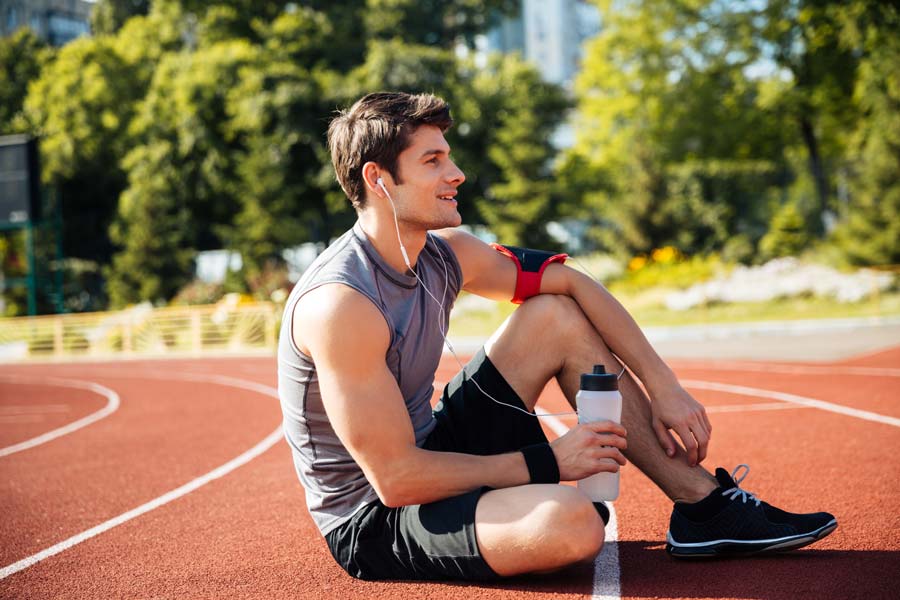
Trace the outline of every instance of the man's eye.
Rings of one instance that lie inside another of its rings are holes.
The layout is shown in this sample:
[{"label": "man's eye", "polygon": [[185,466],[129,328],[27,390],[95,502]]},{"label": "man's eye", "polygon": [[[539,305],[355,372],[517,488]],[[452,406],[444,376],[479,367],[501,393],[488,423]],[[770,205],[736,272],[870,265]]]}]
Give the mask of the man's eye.
[{"label": "man's eye", "polygon": [[437,157],[432,157],[432,158],[426,161],[426,163],[435,164],[438,162]]}]

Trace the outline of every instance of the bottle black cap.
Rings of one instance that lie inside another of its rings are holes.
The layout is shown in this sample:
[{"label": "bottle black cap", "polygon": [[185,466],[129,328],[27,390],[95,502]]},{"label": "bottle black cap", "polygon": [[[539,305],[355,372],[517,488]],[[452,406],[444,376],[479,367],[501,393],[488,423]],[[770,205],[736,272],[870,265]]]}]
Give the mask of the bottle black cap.
[{"label": "bottle black cap", "polygon": [[618,377],[614,374],[606,373],[604,365],[597,365],[593,366],[593,373],[589,374],[582,374],[580,389],[587,391],[613,391],[618,390]]}]

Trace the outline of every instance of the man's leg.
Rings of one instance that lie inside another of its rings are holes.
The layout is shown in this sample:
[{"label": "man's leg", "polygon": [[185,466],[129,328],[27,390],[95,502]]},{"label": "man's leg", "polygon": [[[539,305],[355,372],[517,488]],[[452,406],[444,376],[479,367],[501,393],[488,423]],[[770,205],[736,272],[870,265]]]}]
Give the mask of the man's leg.
[{"label": "man's leg", "polygon": [[[555,377],[570,404],[574,407],[582,373],[590,373],[594,364],[605,364],[609,372],[620,372],[621,364],[610,351],[600,335],[574,301],[566,296],[541,295],[526,302],[508,319],[486,345],[487,356],[531,410],[549,378]],[[718,485],[714,477],[701,467],[689,467],[685,451],[676,445],[676,457],[667,456],[659,443],[651,425],[650,401],[627,371],[618,382],[623,399],[622,423],[628,434],[628,448],[623,454],[675,501],[693,502],[703,498]]]},{"label": "man's leg", "polygon": [[[507,575],[552,569],[592,558],[602,548],[603,524],[589,499],[572,487],[531,485],[488,492],[481,497],[476,510],[476,533],[482,556],[498,574]],[[592,364],[603,363],[612,371],[620,367],[602,339],[574,301],[566,297],[543,295],[528,300],[511,316],[486,344],[487,356],[529,409],[533,409],[539,395],[551,377],[555,377],[573,408],[582,373],[591,372]],[[704,497],[717,486],[716,480],[701,467],[690,468],[683,449],[670,459],[662,450],[651,427],[649,401],[627,372],[620,381],[623,403],[622,422],[628,433],[628,449],[624,455],[653,480],[670,498],[692,502]]]}]

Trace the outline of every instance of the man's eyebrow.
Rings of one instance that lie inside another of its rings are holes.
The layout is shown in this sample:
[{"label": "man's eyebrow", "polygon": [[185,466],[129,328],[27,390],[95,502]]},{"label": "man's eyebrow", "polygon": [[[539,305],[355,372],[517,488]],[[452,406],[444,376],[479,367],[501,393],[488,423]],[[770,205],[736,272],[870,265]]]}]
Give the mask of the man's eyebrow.
[{"label": "man's eyebrow", "polygon": [[420,159],[430,155],[445,154],[449,154],[449,152],[442,149],[430,149],[425,151],[420,155]]}]

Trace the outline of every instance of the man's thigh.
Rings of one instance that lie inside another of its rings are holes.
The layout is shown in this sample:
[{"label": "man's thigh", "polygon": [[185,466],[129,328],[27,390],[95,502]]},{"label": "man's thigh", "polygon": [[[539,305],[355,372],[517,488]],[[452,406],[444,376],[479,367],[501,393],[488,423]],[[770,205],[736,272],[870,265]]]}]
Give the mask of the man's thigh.
[{"label": "man's thigh", "polygon": [[561,371],[569,353],[581,346],[581,335],[585,329],[592,327],[575,301],[567,296],[544,294],[526,300],[502,325],[491,337],[485,345],[487,355],[528,409],[532,410],[547,382]]},{"label": "man's thigh", "polygon": [[547,441],[538,419],[526,407],[522,400],[482,349],[472,359],[445,387],[441,400],[433,411],[438,424],[425,443],[425,448],[431,450],[459,452],[480,455],[490,455],[516,451],[526,446]]},{"label": "man's thigh", "polygon": [[602,548],[604,537],[604,525],[593,503],[575,487],[566,485],[535,484],[489,491],[480,497],[476,512],[475,530],[481,556],[494,572],[501,576],[509,576],[526,573],[551,571],[574,564],[592,560]]},{"label": "man's thigh", "polygon": [[427,504],[390,508],[378,502],[363,507],[351,520],[326,536],[329,546],[336,561],[353,577],[368,580],[439,580],[443,579],[484,580],[496,579],[497,575],[488,565],[480,554],[475,531],[476,506],[483,490],[476,490],[469,493]]}]

